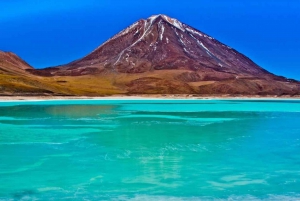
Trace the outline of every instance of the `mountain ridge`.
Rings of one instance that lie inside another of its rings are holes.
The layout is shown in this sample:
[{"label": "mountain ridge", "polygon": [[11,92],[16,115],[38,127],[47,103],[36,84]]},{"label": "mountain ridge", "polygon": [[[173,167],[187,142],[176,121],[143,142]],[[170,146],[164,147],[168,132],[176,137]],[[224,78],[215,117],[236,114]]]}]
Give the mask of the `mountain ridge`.
[{"label": "mountain ridge", "polygon": [[[14,53],[12,52],[5,52],[0,50],[0,71],[15,73],[21,73],[28,69],[33,69],[33,67],[31,66],[26,62]],[[9,65],[9,69],[8,67]]]}]

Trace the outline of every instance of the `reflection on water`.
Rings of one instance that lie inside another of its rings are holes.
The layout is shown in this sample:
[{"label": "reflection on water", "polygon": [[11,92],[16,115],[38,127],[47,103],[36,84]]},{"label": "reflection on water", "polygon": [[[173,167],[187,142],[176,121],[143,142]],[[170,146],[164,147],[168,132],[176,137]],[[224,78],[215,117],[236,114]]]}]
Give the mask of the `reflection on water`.
[{"label": "reflection on water", "polygon": [[70,104],[43,103],[22,105],[14,104],[0,107],[0,195],[0,199],[47,199],[55,197],[76,200],[88,199],[145,200],[192,200],[230,199],[234,200],[247,199],[257,199],[278,200],[283,197],[291,200],[299,198],[298,191],[300,176],[300,149],[299,104],[294,104],[285,112],[281,110],[287,107],[287,102],[219,101],[193,101],[194,104],[173,102],[160,104],[157,102],[153,104],[141,102],[109,103],[89,102],[81,101],[74,104],[71,100]]},{"label": "reflection on water", "polygon": [[116,107],[112,105],[67,105],[65,106],[50,106],[46,108],[45,112],[50,115],[56,117],[75,118],[85,118],[101,116],[105,115],[109,115],[113,113],[113,109]]}]

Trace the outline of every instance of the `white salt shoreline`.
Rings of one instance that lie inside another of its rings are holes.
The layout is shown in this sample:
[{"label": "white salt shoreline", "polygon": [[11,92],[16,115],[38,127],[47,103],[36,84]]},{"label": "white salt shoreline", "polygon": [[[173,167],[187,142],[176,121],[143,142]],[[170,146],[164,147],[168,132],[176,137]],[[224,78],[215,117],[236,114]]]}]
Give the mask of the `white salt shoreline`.
[{"label": "white salt shoreline", "polygon": [[104,100],[108,101],[110,100],[114,101],[119,100],[172,100],[184,100],[182,101],[189,100],[300,100],[300,97],[287,97],[265,96],[239,96],[235,97],[231,96],[210,96],[212,97],[207,96],[207,97],[183,95],[145,95],[137,96],[139,95],[135,96],[107,96],[99,97],[77,96],[0,96],[0,102],[22,102],[26,101],[30,102],[41,101],[53,101],[76,100]]}]

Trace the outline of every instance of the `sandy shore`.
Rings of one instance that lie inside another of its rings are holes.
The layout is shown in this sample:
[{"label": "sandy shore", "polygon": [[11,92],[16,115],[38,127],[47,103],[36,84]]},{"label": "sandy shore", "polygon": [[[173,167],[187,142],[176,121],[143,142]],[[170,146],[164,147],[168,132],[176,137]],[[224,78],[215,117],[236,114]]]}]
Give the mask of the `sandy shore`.
[{"label": "sandy shore", "polygon": [[156,100],[165,99],[177,99],[190,100],[205,99],[277,99],[275,100],[282,99],[300,99],[300,96],[292,96],[294,97],[288,96],[232,96],[228,95],[218,96],[207,96],[189,95],[185,95],[179,94],[181,95],[120,95],[104,96],[100,97],[78,96],[0,96],[0,101],[13,101],[30,100],[32,101],[37,100],[35,101],[42,100],[83,100],[87,99],[92,100],[152,100],[158,99]]}]

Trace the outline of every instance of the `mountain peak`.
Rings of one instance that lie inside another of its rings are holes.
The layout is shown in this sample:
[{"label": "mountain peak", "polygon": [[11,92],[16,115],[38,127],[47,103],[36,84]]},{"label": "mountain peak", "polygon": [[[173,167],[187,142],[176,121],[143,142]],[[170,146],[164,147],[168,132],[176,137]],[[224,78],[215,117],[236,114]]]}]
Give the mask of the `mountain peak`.
[{"label": "mountain peak", "polygon": [[[109,70],[114,72],[125,73],[141,73],[156,70],[162,70],[181,69],[194,71],[213,72],[224,74],[219,79],[226,79],[240,77],[236,75],[251,76],[272,76],[266,71],[242,54],[202,32],[173,18],[163,14],[157,14],[145,19],[140,20],[118,33],[85,57],[66,65],[72,68],[85,68],[94,69],[93,72],[100,72]],[[80,71],[81,75],[90,73],[90,69],[85,72]]]},{"label": "mountain peak", "polygon": [[183,25],[183,23],[182,23],[178,20],[174,18],[172,18],[166,15],[162,14],[157,14],[159,15],[153,15],[148,18],[147,21],[149,21],[153,23],[155,20],[159,18],[170,24],[174,26],[182,31],[185,31],[185,29]]},{"label": "mountain peak", "polygon": [[262,69],[245,56],[198,30],[164,14],[159,14],[151,16],[145,20],[140,20],[118,33],[85,57],[81,59],[68,64],[68,66],[90,66],[94,68],[110,69],[121,72],[144,72],[153,69],[187,69],[196,71],[202,69],[207,69],[227,72],[258,74],[264,72]]},{"label": "mountain peak", "polygon": [[154,17],[155,18],[156,18],[160,16],[163,17],[164,16],[169,17],[167,15],[163,14],[155,14],[157,15],[153,15],[148,18]]},{"label": "mountain peak", "polygon": [[163,18],[169,18],[169,16],[162,14],[156,14],[158,15],[153,15],[147,18],[147,20],[154,20],[160,17]]}]

